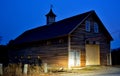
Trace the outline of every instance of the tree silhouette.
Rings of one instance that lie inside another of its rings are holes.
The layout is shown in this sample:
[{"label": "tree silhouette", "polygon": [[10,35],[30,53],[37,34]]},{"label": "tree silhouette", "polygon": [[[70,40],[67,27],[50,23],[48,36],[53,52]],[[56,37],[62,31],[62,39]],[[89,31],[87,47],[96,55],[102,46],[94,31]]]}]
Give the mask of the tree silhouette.
[{"label": "tree silhouette", "polygon": [[115,48],[117,49],[113,49],[111,53],[112,55],[112,65],[120,65],[120,48]]},{"label": "tree silhouette", "polygon": [[0,43],[1,45],[2,37],[2,36],[0,36]]}]

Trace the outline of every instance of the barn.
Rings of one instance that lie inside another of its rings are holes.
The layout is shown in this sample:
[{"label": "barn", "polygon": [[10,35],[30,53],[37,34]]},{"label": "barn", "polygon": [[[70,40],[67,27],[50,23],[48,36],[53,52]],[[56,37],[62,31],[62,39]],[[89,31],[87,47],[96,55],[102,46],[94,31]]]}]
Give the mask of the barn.
[{"label": "barn", "polygon": [[82,67],[92,65],[109,65],[111,64],[110,49],[110,43],[113,39],[110,34],[107,30],[102,22],[97,15],[94,10],[93,10],[74,16],[58,21],[55,20],[56,16],[52,9],[50,9],[50,10],[46,16],[46,25],[45,25],[25,31],[24,33],[19,36],[14,40],[9,43],[9,45],[11,48],[11,50],[9,50],[9,58],[10,58],[9,62],[14,63],[21,63],[36,64],[41,62],[43,63],[47,63],[49,67],[62,67],[67,68]]}]

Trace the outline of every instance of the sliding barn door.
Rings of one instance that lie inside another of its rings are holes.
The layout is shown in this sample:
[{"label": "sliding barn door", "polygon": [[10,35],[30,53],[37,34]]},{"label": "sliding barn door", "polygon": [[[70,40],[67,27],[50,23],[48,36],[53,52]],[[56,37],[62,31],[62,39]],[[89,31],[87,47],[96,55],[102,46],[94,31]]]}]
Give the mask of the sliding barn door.
[{"label": "sliding barn door", "polygon": [[71,50],[69,53],[69,66],[71,67],[80,66],[80,52],[76,50]]},{"label": "sliding barn door", "polygon": [[86,47],[86,65],[100,65],[100,50],[99,45],[97,45],[87,44]]}]

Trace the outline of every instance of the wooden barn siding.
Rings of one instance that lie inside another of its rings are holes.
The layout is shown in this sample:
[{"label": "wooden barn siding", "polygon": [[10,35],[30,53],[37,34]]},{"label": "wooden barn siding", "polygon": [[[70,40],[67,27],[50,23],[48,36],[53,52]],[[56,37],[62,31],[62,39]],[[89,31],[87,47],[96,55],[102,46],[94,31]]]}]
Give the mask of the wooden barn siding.
[{"label": "wooden barn siding", "polygon": [[[107,65],[108,63],[107,62],[108,58],[107,58],[110,53],[110,41],[108,37],[103,29],[100,24],[98,24],[99,26],[99,33],[97,37],[96,36],[96,41],[99,41],[100,42],[99,46],[100,44],[100,64],[103,65]],[[93,20],[92,16],[91,18],[92,26],[95,20]],[[95,34],[94,35],[95,37]]]},{"label": "wooden barn siding", "polygon": [[[68,50],[67,45],[63,46],[62,44],[57,45],[59,44],[55,45],[57,46],[53,45],[55,46],[50,45],[42,47],[39,48],[40,54],[40,56],[44,63],[48,63],[50,65],[55,65],[60,66],[67,67],[67,65],[68,61],[67,63],[68,57]],[[46,47],[46,49],[43,48]],[[60,47],[60,45],[61,45],[61,46]],[[41,48],[42,48],[42,49],[41,50]],[[42,53],[41,54],[41,52],[42,52]]]},{"label": "wooden barn siding", "polygon": [[[38,57],[38,55],[41,59],[43,63],[47,63],[48,65],[53,66],[53,65],[59,67],[57,66],[62,67],[68,67],[68,42],[66,41],[62,43],[60,43],[52,44],[51,40],[49,40],[50,44],[43,45],[42,46],[40,42],[38,45],[34,46],[29,46],[31,47],[28,46],[24,48],[19,50],[15,50],[14,53],[12,53],[13,56],[11,57],[16,58],[14,57],[18,56],[18,59],[22,59],[21,60],[23,63],[27,58],[28,60],[28,56],[32,57],[29,59],[32,59],[33,57],[33,59]],[[19,57],[23,56],[23,58],[21,58]],[[62,38],[63,40],[65,39],[63,38]],[[35,61],[30,61],[33,62]],[[59,39],[58,40],[59,42]]]},{"label": "wooden barn siding", "polygon": [[94,20],[91,18],[90,17],[91,25],[92,28],[90,29],[93,31],[89,32],[86,32],[85,29],[85,22],[82,23],[71,35],[71,49],[77,49],[81,51],[81,66],[85,66],[86,61],[85,52],[85,41],[88,40],[93,43],[93,41],[98,41],[100,44],[99,43],[100,47],[100,65],[107,65],[107,55],[109,54],[110,50],[110,40],[107,40],[106,36],[104,34],[101,29],[99,29],[99,33],[94,33],[93,28],[93,24]]},{"label": "wooden barn siding", "polygon": [[[100,27],[102,25],[98,24],[99,25],[99,33],[97,34],[95,33],[91,33],[91,36],[95,38],[90,38],[89,40],[93,41],[91,40],[95,41],[99,41],[100,45],[99,43],[100,47],[100,64],[103,65],[107,65],[107,57],[110,52],[110,42],[109,37],[108,39],[106,35],[105,34],[105,30],[104,32],[102,27]],[[93,24],[95,20],[94,21],[91,17],[91,24],[92,26],[90,27],[93,27]],[[89,36],[88,34],[87,36]],[[93,31],[92,30],[92,32],[93,32]]]},{"label": "wooden barn siding", "polygon": [[81,64],[80,62],[81,65],[79,66],[85,66],[86,61],[85,56],[85,41],[83,40],[85,40],[84,36],[85,38],[84,34],[85,36],[82,26],[78,27],[71,35],[71,49],[74,49],[80,51],[80,60]]},{"label": "wooden barn siding", "polygon": [[110,51],[110,42],[108,40],[103,37],[105,36],[102,36],[103,41],[102,39],[100,45],[100,51],[101,49],[100,54],[101,65],[107,65],[107,57],[109,57]]}]

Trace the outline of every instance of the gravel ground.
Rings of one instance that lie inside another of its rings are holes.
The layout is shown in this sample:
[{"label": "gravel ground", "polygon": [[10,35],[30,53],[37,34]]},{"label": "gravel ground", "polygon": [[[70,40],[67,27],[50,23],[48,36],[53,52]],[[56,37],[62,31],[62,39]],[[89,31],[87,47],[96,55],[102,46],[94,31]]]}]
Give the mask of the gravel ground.
[{"label": "gravel ground", "polygon": [[120,76],[120,68],[114,67],[91,67],[93,68],[90,67],[88,68],[87,68],[80,70],[73,70],[66,72],[61,72],[53,73],[46,76]]}]

